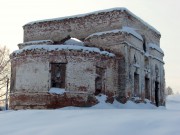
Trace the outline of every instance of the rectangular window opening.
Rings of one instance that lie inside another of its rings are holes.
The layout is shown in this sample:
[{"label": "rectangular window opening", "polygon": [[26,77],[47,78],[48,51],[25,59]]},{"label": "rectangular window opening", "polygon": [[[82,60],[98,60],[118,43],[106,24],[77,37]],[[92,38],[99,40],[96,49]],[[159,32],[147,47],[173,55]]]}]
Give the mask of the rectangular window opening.
[{"label": "rectangular window opening", "polygon": [[66,63],[51,63],[51,87],[61,88],[65,88],[65,84],[66,70]]}]

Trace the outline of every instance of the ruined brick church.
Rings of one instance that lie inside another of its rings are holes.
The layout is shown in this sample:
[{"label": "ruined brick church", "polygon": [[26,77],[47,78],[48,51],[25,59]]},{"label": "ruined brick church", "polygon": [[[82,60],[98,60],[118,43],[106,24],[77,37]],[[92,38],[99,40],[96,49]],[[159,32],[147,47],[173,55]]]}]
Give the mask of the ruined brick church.
[{"label": "ruined brick church", "polygon": [[125,8],[115,8],[81,15],[59,18],[37,21],[29,23],[23,26],[24,32],[24,43],[18,44],[19,50],[15,51],[10,55],[11,61],[11,72],[10,109],[26,109],[30,108],[34,109],[57,108],[68,106],[91,106],[97,104],[98,102],[95,96],[101,94],[101,93],[107,95],[107,102],[113,103],[114,99],[124,104],[127,100],[134,100],[138,98],[138,102],[144,102],[148,99],[157,106],[161,105],[165,105],[165,96],[164,92],[165,82],[164,61],[163,60],[164,54],[160,46],[160,33],[154,28]]}]

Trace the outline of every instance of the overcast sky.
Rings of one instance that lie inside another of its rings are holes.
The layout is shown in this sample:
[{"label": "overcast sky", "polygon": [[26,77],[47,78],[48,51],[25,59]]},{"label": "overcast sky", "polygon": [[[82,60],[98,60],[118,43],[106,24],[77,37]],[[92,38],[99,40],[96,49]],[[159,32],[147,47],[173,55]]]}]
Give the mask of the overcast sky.
[{"label": "overcast sky", "polygon": [[179,29],[180,31],[180,0],[0,0],[0,45],[7,45],[11,51],[18,49],[16,44],[23,42],[23,31],[22,26],[27,23],[33,21],[42,19],[53,18],[72,15],[85,13],[103,9],[106,9],[116,7],[125,7],[127,8],[142,19],[147,22],[161,32],[161,42],[160,47],[164,50],[165,54],[164,60],[165,62],[166,84],[167,86],[171,86],[175,91],[180,91],[180,47],[178,40],[180,39]]}]

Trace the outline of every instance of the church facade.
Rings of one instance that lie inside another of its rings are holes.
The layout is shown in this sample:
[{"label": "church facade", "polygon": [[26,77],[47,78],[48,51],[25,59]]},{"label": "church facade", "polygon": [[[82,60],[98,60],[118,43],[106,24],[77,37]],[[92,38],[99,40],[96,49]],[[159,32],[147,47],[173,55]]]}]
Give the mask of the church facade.
[{"label": "church facade", "polygon": [[58,108],[68,106],[91,106],[97,104],[98,102],[95,96],[101,94],[107,95],[107,102],[112,103],[115,99],[124,104],[128,100],[132,100],[136,102],[146,102],[147,99],[157,106],[165,105],[165,95],[164,91],[165,87],[165,83],[164,60],[163,62],[164,53],[160,47],[160,40],[161,34],[154,28],[125,8],[115,8],[81,15],[59,18],[37,21],[29,23],[23,26],[24,32],[24,43],[19,44],[19,50],[13,52],[10,57],[11,59],[11,72],[10,109],[30,109]]}]

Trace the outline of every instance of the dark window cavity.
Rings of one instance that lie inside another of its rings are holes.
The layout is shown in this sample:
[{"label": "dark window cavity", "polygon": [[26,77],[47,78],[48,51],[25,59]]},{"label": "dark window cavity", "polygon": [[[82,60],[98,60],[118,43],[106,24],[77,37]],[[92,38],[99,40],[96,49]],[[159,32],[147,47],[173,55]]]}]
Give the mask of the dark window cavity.
[{"label": "dark window cavity", "polygon": [[95,86],[95,95],[101,94],[100,93],[103,91],[104,87],[104,83],[105,85],[104,81],[105,69],[104,68],[96,67],[96,71]]},{"label": "dark window cavity", "polygon": [[147,51],[146,44],[145,36],[143,36],[143,49],[145,53]]},{"label": "dark window cavity", "polygon": [[135,73],[134,74],[134,96],[138,96],[139,92],[139,74]]},{"label": "dark window cavity", "polygon": [[51,63],[51,87],[61,88],[65,88],[65,82],[66,68],[66,63]]}]

